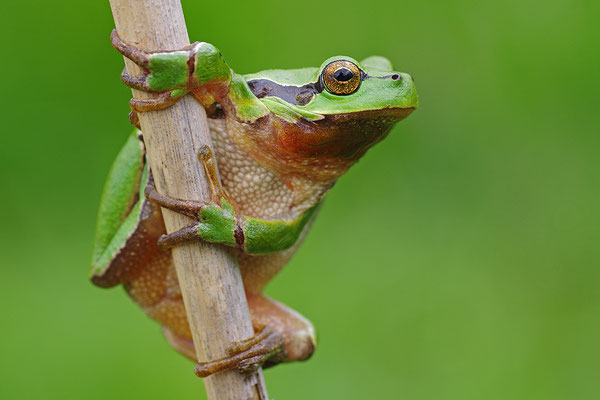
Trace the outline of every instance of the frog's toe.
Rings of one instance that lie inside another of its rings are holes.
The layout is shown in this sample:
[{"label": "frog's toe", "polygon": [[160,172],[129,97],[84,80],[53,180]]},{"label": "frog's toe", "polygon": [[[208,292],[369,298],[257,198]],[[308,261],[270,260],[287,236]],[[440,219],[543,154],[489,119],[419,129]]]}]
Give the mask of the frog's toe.
[{"label": "frog's toe", "polygon": [[170,234],[164,234],[160,236],[157,243],[159,248],[162,250],[166,250],[175,246],[183,244],[189,242],[196,241],[200,240],[198,229],[199,223],[194,223],[177,231]]},{"label": "frog's toe", "polygon": [[[138,99],[132,98],[130,101],[130,107],[133,111],[140,112],[160,110],[167,108],[174,104],[183,96],[189,92],[185,89],[178,89],[174,90],[161,92],[159,96],[153,99]],[[155,91],[147,87],[147,89],[141,89],[139,90],[151,91]]]},{"label": "frog's toe", "polygon": [[174,198],[160,194],[155,187],[153,175],[152,176],[151,172],[145,190],[145,197],[151,202],[160,206],[187,216],[193,219],[198,219],[198,214],[208,205],[206,202],[193,200],[183,200]]},{"label": "frog's toe", "polygon": [[148,75],[146,74],[128,74],[124,68],[121,74],[121,79],[125,85],[134,89],[151,92],[153,90],[147,85],[147,81]]},{"label": "frog's toe", "polygon": [[115,28],[111,33],[111,42],[114,48],[126,57],[134,62],[142,68],[147,69],[149,64],[151,53],[142,50],[136,47],[129,45],[122,41],[117,32]]},{"label": "frog's toe", "polygon": [[208,376],[217,372],[234,369],[238,369],[243,375],[250,375],[256,372],[266,361],[270,360],[274,363],[278,363],[284,360],[286,356],[285,352],[283,336],[277,332],[268,327],[264,327],[261,332],[246,340],[232,344],[229,349],[229,356],[218,360],[206,362],[198,363],[195,368],[196,375],[203,378]]}]

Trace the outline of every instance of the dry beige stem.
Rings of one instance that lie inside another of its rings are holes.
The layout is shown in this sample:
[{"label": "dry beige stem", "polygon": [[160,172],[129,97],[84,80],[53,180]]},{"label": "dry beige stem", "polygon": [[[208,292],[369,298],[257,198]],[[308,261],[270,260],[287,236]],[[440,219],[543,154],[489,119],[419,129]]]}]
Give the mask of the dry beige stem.
[{"label": "dry beige stem", "polygon": [[[254,335],[239,269],[234,258],[220,247],[203,243],[192,243],[173,248],[173,256],[193,337],[198,361],[205,361],[217,359],[227,356],[227,347],[233,342],[248,338]],[[209,198],[208,185],[201,165],[197,158],[198,149],[204,144],[211,145],[205,111],[189,94],[173,106],[163,110],[140,113],[139,117],[143,131],[149,161],[158,191],[172,197],[197,200]],[[189,42],[180,0],[110,0],[116,27],[122,40],[145,50],[176,49],[186,46]],[[209,400],[240,399],[268,399],[261,369],[253,377],[245,378],[236,371],[220,372],[204,380]],[[190,219],[163,208],[163,214],[167,232],[173,232],[191,223]],[[125,63],[128,73],[140,73],[139,68],[127,59]],[[155,95],[133,90],[134,98],[150,98]]]}]

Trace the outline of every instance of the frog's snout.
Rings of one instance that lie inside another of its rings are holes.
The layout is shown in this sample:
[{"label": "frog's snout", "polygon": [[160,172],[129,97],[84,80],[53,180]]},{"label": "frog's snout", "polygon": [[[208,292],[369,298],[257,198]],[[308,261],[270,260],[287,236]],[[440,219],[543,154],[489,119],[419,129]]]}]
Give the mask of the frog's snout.
[{"label": "frog's snout", "polygon": [[413,77],[409,74],[405,73],[394,73],[391,77],[393,80],[395,76],[399,76],[395,81],[397,82],[399,91],[397,96],[398,100],[402,103],[402,107],[407,108],[418,108],[418,97],[416,88]]}]

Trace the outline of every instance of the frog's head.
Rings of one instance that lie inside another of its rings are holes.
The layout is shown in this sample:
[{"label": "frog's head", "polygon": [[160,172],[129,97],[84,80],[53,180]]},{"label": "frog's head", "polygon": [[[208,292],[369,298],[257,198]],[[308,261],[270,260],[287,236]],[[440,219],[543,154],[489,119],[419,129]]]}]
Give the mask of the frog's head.
[{"label": "frog's head", "polygon": [[355,162],[366,150],[386,136],[395,123],[409,115],[418,106],[418,98],[412,77],[405,73],[394,71],[390,62],[382,57],[370,57],[360,62],[344,55],[327,59],[319,68],[307,68],[295,70],[271,70],[246,76],[247,83],[252,91],[277,118],[277,146],[280,151],[305,157],[337,158]]},{"label": "frog's head", "polygon": [[325,116],[368,112],[376,119],[382,115],[388,117],[395,114],[398,118],[395,122],[405,117],[417,107],[418,100],[416,91],[412,77],[405,73],[394,71],[390,62],[385,58],[376,56],[367,58],[360,63],[349,57],[338,56],[326,60],[318,70],[318,92],[310,101],[305,104],[306,109]]}]

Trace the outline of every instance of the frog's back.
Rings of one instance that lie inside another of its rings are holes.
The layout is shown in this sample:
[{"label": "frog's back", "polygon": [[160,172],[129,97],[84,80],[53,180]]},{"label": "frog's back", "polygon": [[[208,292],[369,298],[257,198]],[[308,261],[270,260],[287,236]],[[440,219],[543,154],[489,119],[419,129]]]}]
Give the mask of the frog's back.
[{"label": "frog's back", "polygon": [[317,81],[318,72],[318,68],[307,67],[309,68],[291,69],[272,69],[256,72],[258,73],[243,75],[247,82],[255,80],[269,80],[277,83],[283,85],[302,86],[308,83]]}]

